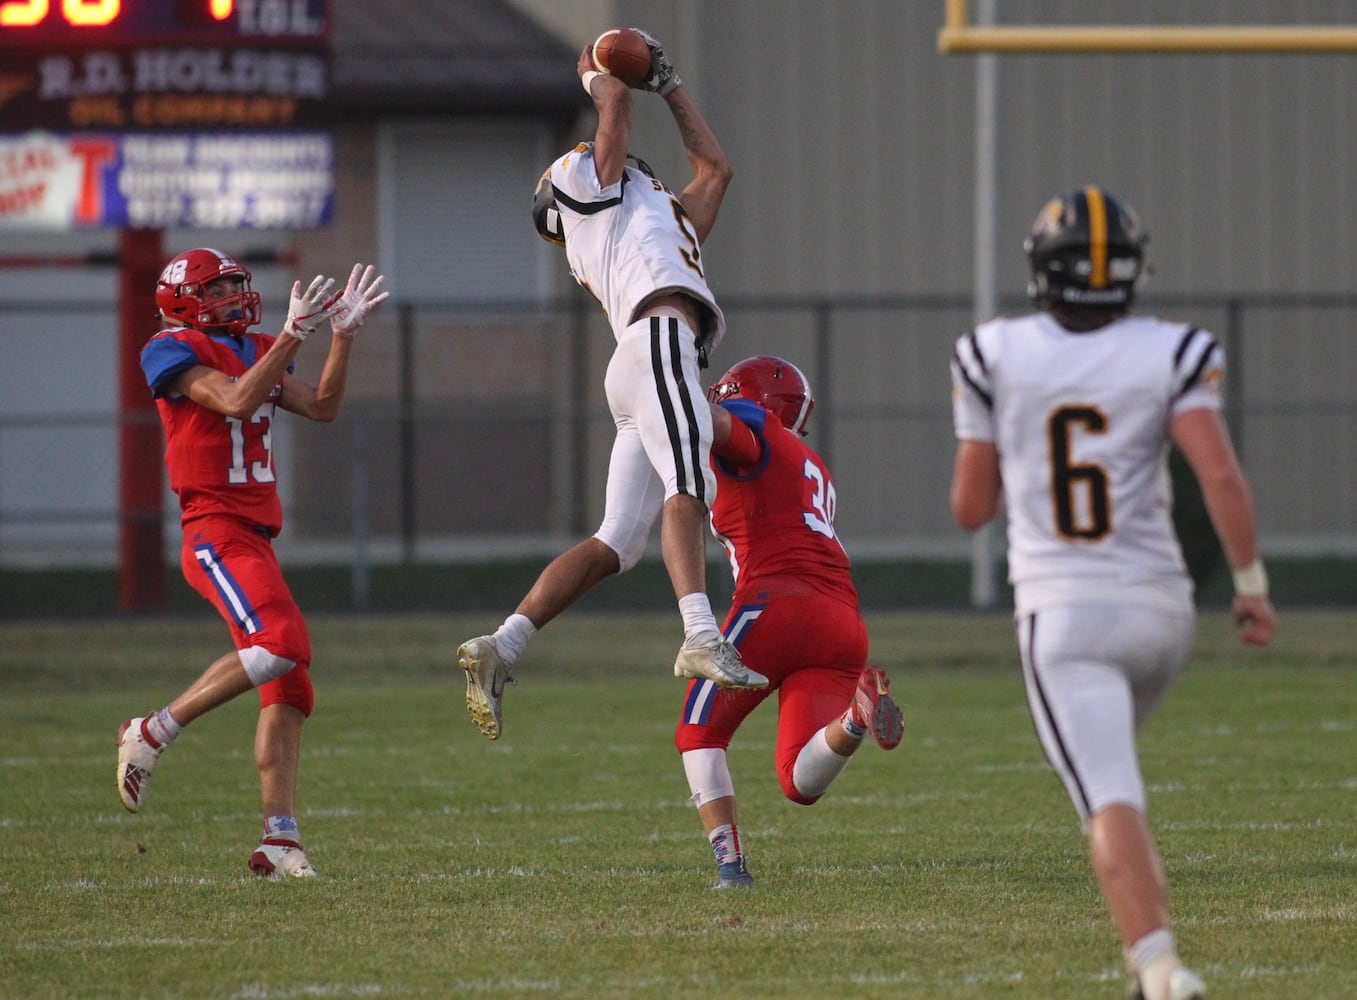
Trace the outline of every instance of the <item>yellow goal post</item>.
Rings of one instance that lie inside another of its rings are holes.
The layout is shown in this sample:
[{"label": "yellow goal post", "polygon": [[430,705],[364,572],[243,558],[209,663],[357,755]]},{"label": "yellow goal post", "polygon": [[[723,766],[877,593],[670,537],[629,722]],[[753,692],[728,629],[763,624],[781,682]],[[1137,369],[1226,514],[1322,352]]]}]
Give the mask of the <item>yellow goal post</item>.
[{"label": "yellow goal post", "polygon": [[1110,25],[1106,26],[1063,25],[971,25],[965,0],[946,0],[945,23],[938,36],[938,50],[944,54],[988,52],[1032,53],[1124,52],[1155,53],[1334,53],[1357,52],[1357,25],[1217,26]]}]

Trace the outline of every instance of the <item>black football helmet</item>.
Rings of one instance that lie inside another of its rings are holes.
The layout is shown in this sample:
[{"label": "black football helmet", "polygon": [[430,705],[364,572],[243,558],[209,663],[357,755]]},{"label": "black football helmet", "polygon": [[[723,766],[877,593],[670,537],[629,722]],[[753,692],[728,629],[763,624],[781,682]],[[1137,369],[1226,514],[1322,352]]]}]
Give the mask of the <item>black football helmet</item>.
[{"label": "black football helmet", "polygon": [[539,236],[557,246],[564,247],[565,243],[562,219],[556,205],[556,200],[549,169],[540,179],[533,195],[532,214],[534,225]]},{"label": "black football helmet", "polygon": [[1145,244],[1148,239],[1131,207],[1099,187],[1090,185],[1049,200],[1039,213],[1023,246],[1032,272],[1027,295],[1038,308],[1066,307],[1121,311],[1130,305],[1141,276]]}]

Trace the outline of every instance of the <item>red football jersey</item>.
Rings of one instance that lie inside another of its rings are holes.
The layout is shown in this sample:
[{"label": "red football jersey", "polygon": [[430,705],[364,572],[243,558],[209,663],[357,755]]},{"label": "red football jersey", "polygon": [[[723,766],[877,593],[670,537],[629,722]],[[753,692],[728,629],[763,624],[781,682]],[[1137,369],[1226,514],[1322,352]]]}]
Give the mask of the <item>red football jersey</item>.
[{"label": "red football jersey", "polygon": [[833,528],[836,497],[831,475],[821,458],[766,410],[751,401],[737,398],[721,402],[734,418],[749,427],[760,441],[761,457],[753,466],[729,467],[713,451],[712,464],[718,475],[718,492],[712,508],[712,529],[727,551],[736,583],[736,601],[761,579],[771,576],[792,576],[822,592],[840,597],[856,606],[857,594],[851,578],[850,561]]},{"label": "red football jersey", "polygon": [[278,384],[251,418],[242,420],[214,412],[186,398],[168,398],[163,394],[165,385],[191,366],[203,365],[238,378],[272,347],[274,336],[249,332],[240,338],[211,334],[182,326],[161,331],[148,342],[141,355],[142,368],[155,395],[166,436],[166,460],[171,486],[179,498],[183,522],[208,514],[233,516],[265,529],[273,537],[281,530],[282,511],[277,492],[272,453],[271,425],[282,386]]}]

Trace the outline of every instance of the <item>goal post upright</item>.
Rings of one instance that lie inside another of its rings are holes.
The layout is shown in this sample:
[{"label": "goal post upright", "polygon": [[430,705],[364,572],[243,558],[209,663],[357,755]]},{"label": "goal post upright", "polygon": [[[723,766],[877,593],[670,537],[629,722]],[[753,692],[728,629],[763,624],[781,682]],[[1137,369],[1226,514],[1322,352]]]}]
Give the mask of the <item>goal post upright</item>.
[{"label": "goal post upright", "polygon": [[971,25],[965,0],[946,0],[944,25],[938,36],[938,50],[944,54],[999,52],[1037,54],[1094,52],[1111,53],[1312,53],[1357,53],[1357,25],[1235,25],[1221,26],[1105,25]]}]

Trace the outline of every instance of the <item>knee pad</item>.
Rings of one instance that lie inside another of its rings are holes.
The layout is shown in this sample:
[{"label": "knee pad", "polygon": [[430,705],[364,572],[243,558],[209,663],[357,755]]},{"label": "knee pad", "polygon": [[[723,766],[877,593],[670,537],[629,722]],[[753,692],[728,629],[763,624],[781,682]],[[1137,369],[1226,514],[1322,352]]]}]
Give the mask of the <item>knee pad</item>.
[{"label": "knee pad", "polygon": [[649,537],[649,525],[644,533],[631,532],[629,537],[620,538],[613,537],[618,534],[617,526],[605,521],[593,537],[614,551],[619,561],[619,573],[625,573],[636,565],[645,553]]},{"label": "knee pad", "polygon": [[296,666],[296,661],[280,656],[260,646],[252,646],[240,649],[238,653],[246,673],[254,687],[258,688],[263,684],[281,677]]},{"label": "knee pad", "polygon": [[725,750],[713,748],[686,751],[682,755],[682,761],[691,792],[691,799],[696,806],[724,797],[733,797],[735,793]]}]

